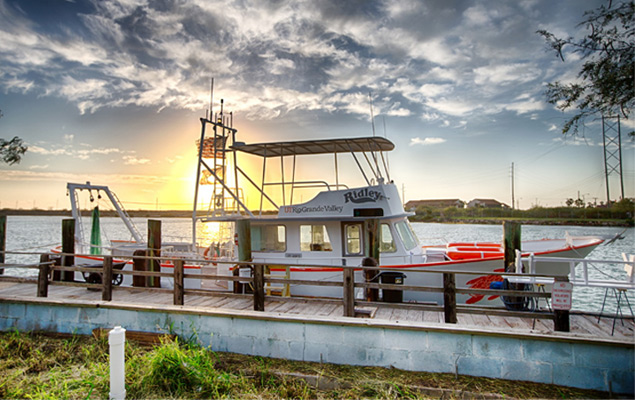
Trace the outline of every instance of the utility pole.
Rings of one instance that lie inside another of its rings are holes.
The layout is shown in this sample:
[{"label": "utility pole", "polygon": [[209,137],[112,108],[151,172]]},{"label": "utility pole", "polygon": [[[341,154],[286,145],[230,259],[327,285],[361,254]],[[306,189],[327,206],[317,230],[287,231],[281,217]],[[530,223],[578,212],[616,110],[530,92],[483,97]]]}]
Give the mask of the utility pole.
[{"label": "utility pole", "polygon": [[511,166],[511,187],[512,205],[512,209],[514,209],[515,198],[514,187],[514,164],[512,161]]}]

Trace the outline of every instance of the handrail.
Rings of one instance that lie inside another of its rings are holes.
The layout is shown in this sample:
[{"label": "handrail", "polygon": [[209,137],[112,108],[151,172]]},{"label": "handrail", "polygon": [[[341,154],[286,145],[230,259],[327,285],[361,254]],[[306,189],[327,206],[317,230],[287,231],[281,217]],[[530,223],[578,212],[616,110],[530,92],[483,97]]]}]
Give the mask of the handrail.
[{"label": "handrail", "polygon": [[[199,274],[185,273],[185,260],[172,257],[152,257],[148,256],[118,257],[120,259],[132,258],[137,259],[170,261],[174,268],[171,272],[113,270],[113,257],[104,255],[102,266],[90,268],[79,266],[69,266],[51,265],[50,253],[29,253],[40,254],[40,264],[11,265],[23,268],[39,268],[38,283],[38,297],[47,297],[49,283],[82,287],[102,287],[102,300],[112,301],[113,285],[112,278],[116,275],[129,275],[141,277],[166,277],[173,278],[174,286],[171,290],[154,287],[144,288],[151,291],[174,292],[174,305],[183,305],[185,294],[212,295],[217,293],[204,289],[184,289],[184,279],[221,280],[250,285],[253,289],[254,311],[264,311],[265,299],[275,298],[266,294],[265,283],[293,285],[335,286],[342,287],[344,295],[340,300],[344,306],[344,316],[355,317],[355,304],[368,304],[367,298],[359,299],[354,294],[356,288],[406,291],[433,292],[443,293],[443,302],[437,307],[445,312],[445,323],[457,323],[457,313],[484,313],[486,309],[507,315],[537,318],[551,318],[560,311],[554,310],[554,314],[534,311],[509,311],[501,307],[485,307],[481,310],[475,310],[456,303],[456,294],[484,294],[496,296],[539,298],[551,298],[551,293],[532,292],[517,290],[464,288],[455,286],[455,274],[501,275],[500,272],[434,271],[421,269],[409,270],[411,272],[437,273],[443,275],[443,287],[421,286],[380,283],[369,281],[355,281],[354,271],[373,270],[384,270],[380,267],[350,266],[341,265],[331,266],[305,265],[309,267],[332,268],[342,271],[341,280],[319,281],[284,278],[280,276],[268,276],[264,274],[264,269],[269,263],[255,262],[230,262],[234,266],[250,266],[253,272],[251,276],[208,274]],[[50,281],[54,271],[98,273],[101,277],[101,283],[72,282],[72,274],[65,282],[63,273],[59,281]],[[430,310],[430,303],[411,303],[412,307]],[[55,254],[56,257],[73,256],[76,261],[79,254]],[[509,273],[509,277],[522,277],[528,274],[522,274]],[[531,274],[538,278],[546,275]],[[386,307],[392,304],[381,302]],[[219,261],[224,264],[230,261]],[[280,298],[282,302],[288,299]]]},{"label": "handrail", "polygon": [[[517,258],[516,267],[516,275],[508,280],[519,283],[542,284],[549,284],[553,283],[553,278],[538,278],[536,274],[536,264],[541,262],[558,263],[569,263],[569,280],[574,286],[593,287],[624,289],[635,289],[635,282],[631,279],[589,279],[589,264],[606,264],[629,265],[635,269],[635,261],[631,260],[602,260],[575,258],[545,257],[541,256],[535,256],[532,252],[529,256]],[[576,267],[581,264],[581,278],[577,278]],[[528,269],[528,273],[523,273],[523,268],[526,263]]]}]

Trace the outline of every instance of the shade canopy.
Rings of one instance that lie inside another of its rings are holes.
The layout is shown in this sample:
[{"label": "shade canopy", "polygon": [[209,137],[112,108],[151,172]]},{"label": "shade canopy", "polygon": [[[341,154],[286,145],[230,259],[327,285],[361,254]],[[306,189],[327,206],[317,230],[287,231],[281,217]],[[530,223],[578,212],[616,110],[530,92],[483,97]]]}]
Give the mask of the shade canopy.
[{"label": "shade canopy", "polygon": [[381,137],[363,137],[361,138],[331,139],[265,143],[249,144],[241,144],[237,143],[230,147],[231,149],[263,157],[273,157],[297,155],[310,155],[339,153],[360,152],[390,151],[394,149],[394,144],[388,139]]}]

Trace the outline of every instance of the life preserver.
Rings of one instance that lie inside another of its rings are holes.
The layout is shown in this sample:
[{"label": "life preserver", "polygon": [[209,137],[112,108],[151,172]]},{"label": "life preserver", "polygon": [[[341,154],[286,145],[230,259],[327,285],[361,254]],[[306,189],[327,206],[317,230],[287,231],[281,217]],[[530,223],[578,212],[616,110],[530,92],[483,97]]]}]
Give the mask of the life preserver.
[{"label": "life preserver", "polygon": [[476,248],[478,247],[453,247],[448,249],[446,252],[447,257],[453,260],[461,260],[480,259],[502,257],[504,252],[502,250],[490,247]]},{"label": "life preserver", "polygon": [[448,243],[446,247],[448,248],[459,247],[474,247],[479,248],[483,247],[488,248],[500,248],[503,246],[499,243],[487,242],[455,242],[453,243]]}]

